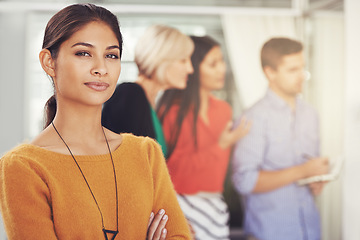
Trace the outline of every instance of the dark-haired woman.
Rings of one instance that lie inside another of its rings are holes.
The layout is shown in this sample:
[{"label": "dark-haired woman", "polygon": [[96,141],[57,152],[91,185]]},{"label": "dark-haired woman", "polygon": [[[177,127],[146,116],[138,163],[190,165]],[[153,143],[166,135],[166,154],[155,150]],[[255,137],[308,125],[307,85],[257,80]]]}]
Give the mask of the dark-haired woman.
[{"label": "dark-haired woman", "polygon": [[221,49],[218,43],[209,37],[192,37],[195,47],[191,60],[193,65],[194,73],[190,75],[187,86],[185,90],[169,90],[165,92],[159,102],[158,110],[168,148],[167,165],[178,196],[179,203],[195,234],[195,238],[203,240],[220,239],[229,239],[228,214],[227,208],[222,196],[223,186],[227,168],[231,146],[248,132],[250,125],[244,119],[236,129],[231,130],[232,111],[228,103],[215,97],[211,91],[222,89],[224,85],[226,68]]},{"label": "dark-haired woman", "polygon": [[122,38],[117,19],[112,13],[105,9],[91,4],[75,4],[65,8],[53,16],[46,27],[42,50],[39,55],[41,65],[52,80],[55,91],[47,106],[47,119],[45,128],[32,142],[20,145],[3,156],[0,163],[0,204],[8,239],[46,240],[59,239],[80,239],[84,240],[105,239],[166,239],[189,239],[189,232],[186,221],[178,204],[159,145],[151,139],[127,134],[118,135],[102,127],[101,122],[102,104],[113,94],[121,69]]}]

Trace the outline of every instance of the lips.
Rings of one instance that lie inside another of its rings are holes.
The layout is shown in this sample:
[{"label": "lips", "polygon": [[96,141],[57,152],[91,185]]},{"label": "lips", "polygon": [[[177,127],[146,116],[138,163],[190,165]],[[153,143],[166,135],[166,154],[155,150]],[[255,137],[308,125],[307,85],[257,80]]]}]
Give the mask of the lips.
[{"label": "lips", "polygon": [[86,82],[85,85],[91,89],[95,90],[96,91],[105,91],[109,86],[109,84],[104,82]]}]

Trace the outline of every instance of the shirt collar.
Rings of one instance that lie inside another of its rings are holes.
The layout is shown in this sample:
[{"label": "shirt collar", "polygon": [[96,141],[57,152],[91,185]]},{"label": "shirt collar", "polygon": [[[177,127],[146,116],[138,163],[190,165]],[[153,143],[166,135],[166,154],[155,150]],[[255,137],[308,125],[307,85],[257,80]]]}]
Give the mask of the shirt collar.
[{"label": "shirt collar", "polygon": [[287,103],[279,96],[273,91],[269,88],[268,88],[266,93],[266,97],[272,105],[274,105],[280,108],[283,108],[287,106]]},{"label": "shirt collar", "polygon": [[[269,88],[268,88],[266,93],[266,97],[270,102],[272,104],[280,108],[289,108],[290,110],[290,106],[285,102],[287,101],[284,100],[279,96],[272,90]],[[295,110],[299,104],[300,99],[298,95],[295,100],[296,108],[295,106]]]}]

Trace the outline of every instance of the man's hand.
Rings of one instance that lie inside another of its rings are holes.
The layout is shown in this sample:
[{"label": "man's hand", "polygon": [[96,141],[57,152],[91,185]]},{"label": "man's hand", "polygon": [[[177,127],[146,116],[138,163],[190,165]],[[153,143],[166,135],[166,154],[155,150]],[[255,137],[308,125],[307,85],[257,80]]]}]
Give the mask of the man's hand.
[{"label": "man's hand", "polygon": [[324,186],[327,182],[313,182],[315,183],[311,183],[308,185],[313,195],[315,196],[319,195],[322,191]]},{"label": "man's hand", "polygon": [[309,177],[325,174],[327,174],[329,171],[329,163],[328,158],[322,157],[318,157],[316,158],[312,158],[307,161],[303,164],[303,168],[304,178]]}]

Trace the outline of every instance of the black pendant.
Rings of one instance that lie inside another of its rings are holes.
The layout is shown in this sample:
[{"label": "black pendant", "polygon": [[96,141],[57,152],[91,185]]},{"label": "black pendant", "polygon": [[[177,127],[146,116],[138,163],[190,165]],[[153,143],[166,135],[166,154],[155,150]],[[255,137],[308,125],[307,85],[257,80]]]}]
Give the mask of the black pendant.
[{"label": "black pendant", "polygon": [[108,234],[107,236],[108,232],[109,234],[113,234],[112,238],[110,240],[115,240],[115,238],[118,233],[118,231],[106,230],[108,229],[103,228],[104,236],[105,236],[105,240],[109,240],[108,238]]}]

